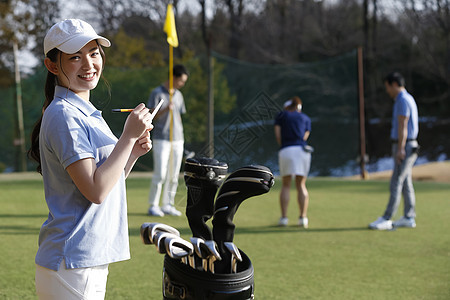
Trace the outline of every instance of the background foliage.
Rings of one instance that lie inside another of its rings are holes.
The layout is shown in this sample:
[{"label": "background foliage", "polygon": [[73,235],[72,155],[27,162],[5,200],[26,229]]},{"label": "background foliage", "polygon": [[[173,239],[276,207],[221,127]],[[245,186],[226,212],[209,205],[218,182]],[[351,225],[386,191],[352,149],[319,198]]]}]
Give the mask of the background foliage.
[{"label": "background foliage", "polygon": [[[150,89],[163,81],[168,62],[167,44],[162,30],[167,3],[172,2],[175,8],[180,47],[175,49],[176,59],[181,62],[192,61],[190,82],[183,92],[192,106],[186,128],[189,140],[195,147],[205,141],[205,108],[207,77],[206,55],[211,51],[250,63],[284,65],[315,62],[347,53],[360,46],[364,46],[365,100],[369,154],[380,157],[390,151],[376,142],[382,138],[378,124],[387,127],[392,105],[383,91],[382,78],[389,71],[398,70],[405,75],[408,89],[416,98],[421,116],[443,131],[450,111],[449,97],[450,69],[450,0],[322,0],[246,0],[116,0],[112,1],[94,0],[82,0],[75,2],[52,0],[9,0],[0,2],[0,82],[2,106],[0,107],[1,127],[0,161],[12,170],[17,169],[17,148],[13,143],[17,134],[15,117],[14,84],[12,42],[16,41],[22,51],[29,51],[33,56],[20,52],[20,60],[34,66],[21,76],[39,80],[46,78],[42,67],[42,39],[51,24],[63,18],[81,18],[93,24],[97,31],[111,39],[113,46],[107,50],[107,79],[114,83],[112,98],[103,98],[103,91],[98,92],[102,102],[116,103],[115,94],[120,94],[124,104],[127,94],[131,102],[145,100]],[[25,127],[28,132],[40,112],[43,95],[40,86],[23,80],[23,87]],[[223,77],[215,88],[215,96],[223,99],[217,101],[217,105],[234,105],[234,96],[228,89],[229,85]],[[132,83],[126,82],[132,74],[137,76],[142,72],[143,78],[133,78],[136,82],[146,82],[149,89],[131,91]],[[435,149],[443,143],[430,141],[428,135],[423,135],[424,141],[432,143]],[[434,159],[442,153],[449,154],[446,146],[429,158]],[[217,116],[232,108],[216,106]]]}]

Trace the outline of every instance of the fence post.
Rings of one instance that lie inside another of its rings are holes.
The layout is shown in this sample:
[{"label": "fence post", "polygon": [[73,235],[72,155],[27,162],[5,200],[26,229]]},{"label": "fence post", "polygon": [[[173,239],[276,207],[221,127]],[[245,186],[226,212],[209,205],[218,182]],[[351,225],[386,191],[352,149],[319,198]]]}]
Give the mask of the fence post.
[{"label": "fence post", "polygon": [[21,80],[19,66],[17,57],[18,55],[18,46],[16,41],[13,41],[13,47],[15,70],[16,97],[17,110],[18,128],[18,138],[14,142],[15,145],[20,147],[19,157],[20,161],[20,167],[22,172],[26,172],[26,154],[24,132],[23,110],[22,101]]},{"label": "fence post", "polygon": [[368,175],[365,169],[366,151],[365,127],[364,100],[364,88],[363,65],[363,47],[358,47],[357,55],[358,65],[358,87],[359,109],[359,120],[360,142],[360,159],[361,179],[367,179]]}]

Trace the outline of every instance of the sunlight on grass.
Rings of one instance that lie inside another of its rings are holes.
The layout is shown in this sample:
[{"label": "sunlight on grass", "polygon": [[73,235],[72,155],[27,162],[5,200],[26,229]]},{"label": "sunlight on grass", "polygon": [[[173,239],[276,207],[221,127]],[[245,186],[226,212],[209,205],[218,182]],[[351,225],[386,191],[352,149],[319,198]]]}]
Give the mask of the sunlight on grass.
[{"label": "sunlight on grass", "polygon": [[[234,218],[236,226],[235,244],[249,256],[255,269],[255,295],[257,299],[405,299],[406,294],[408,299],[448,299],[450,295],[448,284],[450,280],[450,237],[448,233],[448,213],[450,184],[415,182],[417,201],[417,228],[385,232],[369,231],[366,226],[382,213],[388,198],[388,183],[381,181],[347,181],[334,179],[314,178],[307,182],[311,198],[309,214],[310,228],[306,230],[297,227],[298,207],[292,190],[289,211],[289,227],[281,228],[276,226],[279,216],[278,196],[280,185],[278,181],[269,193],[258,197],[251,198],[242,203]],[[41,180],[36,180],[0,181],[1,200],[0,227],[1,246],[0,251],[0,299],[36,299],[34,292],[34,256],[36,252],[39,229],[47,214]],[[142,243],[139,234],[140,225],[145,222],[161,222],[178,228],[183,238],[189,239],[191,233],[185,216],[159,218],[146,216],[150,178],[132,178],[127,181],[130,236],[132,260],[111,264],[106,299],[161,299],[163,256],[157,253],[154,247]],[[184,212],[186,201],[186,189],[181,179],[175,205]]]}]

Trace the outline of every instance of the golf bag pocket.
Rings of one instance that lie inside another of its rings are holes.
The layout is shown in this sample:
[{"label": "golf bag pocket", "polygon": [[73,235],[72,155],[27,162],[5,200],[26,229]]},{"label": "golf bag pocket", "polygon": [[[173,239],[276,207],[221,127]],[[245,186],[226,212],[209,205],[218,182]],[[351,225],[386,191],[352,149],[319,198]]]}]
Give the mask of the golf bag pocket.
[{"label": "golf bag pocket", "polygon": [[230,274],[216,274],[192,268],[180,260],[174,259],[165,254],[163,273],[163,299],[210,300],[223,300],[230,299],[241,300],[254,299],[254,271],[250,260],[246,254],[240,250],[242,261],[238,265],[237,272]]}]

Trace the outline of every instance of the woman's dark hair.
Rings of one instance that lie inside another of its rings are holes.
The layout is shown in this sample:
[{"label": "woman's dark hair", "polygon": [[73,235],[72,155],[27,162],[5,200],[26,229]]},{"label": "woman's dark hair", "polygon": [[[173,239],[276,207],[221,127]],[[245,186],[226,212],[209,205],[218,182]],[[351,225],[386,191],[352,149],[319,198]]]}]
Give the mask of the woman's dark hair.
[{"label": "woman's dark hair", "polygon": [[[50,104],[54,98],[54,94],[55,88],[57,81],[56,75],[48,71],[44,89],[45,97],[41,115],[39,119],[34,126],[31,135],[31,146],[28,152],[28,157],[36,161],[38,165],[36,169],[38,173],[42,174],[40,155],[39,144],[39,137],[43,114],[45,110]],[[56,47],[47,53],[46,57],[50,59],[52,62],[56,63],[58,57],[60,52]]]},{"label": "woman's dark hair", "polygon": [[298,105],[302,105],[302,101],[299,96],[295,96],[291,98],[291,102],[285,109],[290,111],[297,110]]},{"label": "woman's dark hair", "polygon": [[[58,84],[56,75],[48,71],[47,75],[44,89],[45,97],[41,115],[39,119],[35,124],[31,134],[31,146],[27,153],[29,158],[37,162],[38,164],[36,171],[42,175],[42,170],[41,163],[39,145],[39,137],[43,114],[46,109],[54,99],[55,87]],[[58,58],[59,58],[61,64],[61,55],[59,55],[61,51],[56,48],[54,48],[47,53],[46,57],[50,59],[52,62],[56,63]],[[105,65],[105,54],[101,46],[99,45],[99,50],[103,60],[103,70]],[[101,76],[103,79],[103,71]],[[64,73],[64,70],[61,71]]]}]

